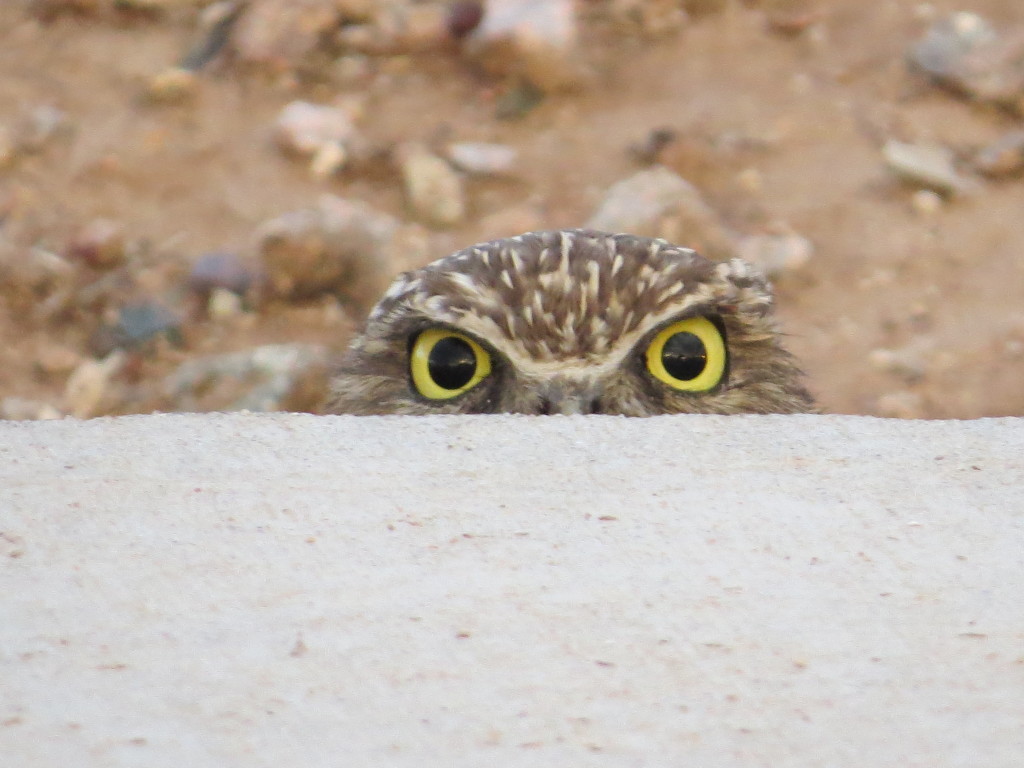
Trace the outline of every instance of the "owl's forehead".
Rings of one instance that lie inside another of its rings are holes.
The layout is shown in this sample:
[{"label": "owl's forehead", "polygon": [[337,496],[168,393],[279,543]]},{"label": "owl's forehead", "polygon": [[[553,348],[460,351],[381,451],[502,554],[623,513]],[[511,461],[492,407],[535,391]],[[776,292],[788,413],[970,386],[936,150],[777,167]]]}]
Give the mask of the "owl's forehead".
[{"label": "owl's forehead", "polygon": [[620,341],[627,341],[667,318],[717,299],[726,285],[730,265],[708,261],[691,250],[657,239],[574,230],[531,233],[472,246],[398,278],[370,317],[378,319],[396,312],[417,314],[431,321],[455,326],[495,343],[511,356],[535,361],[594,360],[607,356]]}]

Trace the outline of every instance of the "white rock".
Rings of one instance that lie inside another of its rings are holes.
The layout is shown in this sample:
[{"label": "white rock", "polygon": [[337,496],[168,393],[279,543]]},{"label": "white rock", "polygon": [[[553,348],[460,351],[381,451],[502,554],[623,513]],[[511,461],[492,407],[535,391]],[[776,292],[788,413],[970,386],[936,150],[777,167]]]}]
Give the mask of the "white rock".
[{"label": "white rock", "polygon": [[487,0],[483,19],[467,39],[464,51],[493,74],[523,77],[542,90],[549,91],[575,87],[580,84],[582,76],[577,47],[579,34],[572,0]]},{"label": "white rock", "polygon": [[347,159],[346,146],[357,137],[355,122],[358,110],[347,107],[315,104],[301,100],[289,103],[281,112],[275,125],[275,137],[280,147],[287,152],[312,158],[311,169],[315,175],[326,176],[338,170]]},{"label": "white rock", "polygon": [[518,151],[513,147],[507,145],[481,142],[456,142],[448,145],[447,150],[447,156],[455,167],[469,174],[495,176],[508,175],[512,173],[518,158]]}]

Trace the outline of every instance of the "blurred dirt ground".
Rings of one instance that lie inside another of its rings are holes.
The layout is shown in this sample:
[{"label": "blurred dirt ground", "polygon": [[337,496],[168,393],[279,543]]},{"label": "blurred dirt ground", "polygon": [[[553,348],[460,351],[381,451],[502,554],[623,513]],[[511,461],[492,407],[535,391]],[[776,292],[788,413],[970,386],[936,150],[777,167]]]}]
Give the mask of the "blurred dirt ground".
[{"label": "blurred dirt ground", "polygon": [[[503,80],[482,73],[453,45],[258,69],[223,54],[199,71],[191,95],[181,100],[153,101],[146,90],[195,43],[202,3],[166,2],[127,10],[99,2],[62,3],[15,0],[0,4],[0,128],[21,141],[0,167],[0,231],[4,247],[58,258],[84,289],[104,278],[100,267],[75,263],[75,240],[94,219],[110,220],[123,230],[130,278],[115,296],[126,303],[157,295],[184,319],[174,337],[136,351],[119,364],[116,387],[142,389],[192,358],[273,343],[306,342],[341,351],[359,317],[352,297],[267,301],[228,319],[210,316],[182,286],[195,260],[211,252],[243,253],[252,249],[253,234],[266,220],[315,203],[325,192],[366,202],[410,225],[409,246],[394,268],[425,262],[464,245],[529,229],[579,226],[592,215],[609,186],[642,168],[635,149],[661,128],[676,137],[656,158],[696,185],[729,226],[744,233],[793,231],[815,245],[810,262],[777,277],[778,315],[823,407],[832,412],[939,418],[1024,415],[1024,179],[983,180],[969,195],[924,198],[886,169],[881,150],[887,140],[941,144],[962,160],[1021,125],[1020,115],[961,98],[907,70],[906,51],[935,20],[958,10],[979,13],[1001,30],[1024,28],[1024,8],[1015,0],[919,3],[822,0],[779,10],[770,3],[726,1],[692,14],[681,28],[653,36],[624,26],[599,0],[576,3],[584,81],[580,89],[549,92],[535,107],[499,119],[495,112],[509,92]],[[446,230],[413,224],[393,163],[375,160],[322,177],[276,147],[272,128],[284,106],[297,99],[328,104],[340,96],[362,99],[359,133],[378,149],[410,142],[489,141],[514,147],[519,153],[512,177],[467,180],[468,215]],[[95,337],[117,306],[82,299],[58,312],[41,312],[51,289],[43,279],[28,293],[0,292],[0,398],[22,398],[68,413],[68,380],[80,366],[110,353]],[[172,407],[157,397],[98,399],[94,414]],[[282,406],[314,409],[317,392],[313,389]]]}]

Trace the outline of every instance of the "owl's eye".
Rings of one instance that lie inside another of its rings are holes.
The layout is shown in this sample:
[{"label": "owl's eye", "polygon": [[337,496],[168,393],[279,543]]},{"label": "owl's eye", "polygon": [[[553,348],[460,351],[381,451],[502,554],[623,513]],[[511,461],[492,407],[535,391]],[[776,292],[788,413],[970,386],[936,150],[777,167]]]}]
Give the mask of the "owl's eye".
[{"label": "owl's eye", "polygon": [[658,333],[648,347],[646,353],[646,362],[648,370],[656,379],[676,390],[698,392],[710,391],[722,380],[726,365],[726,349],[722,334],[712,321],[704,317],[693,317],[671,324]]},{"label": "owl's eye", "polygon": [[445,328],[431,328],[420,333],[413,343],[410,358],[411,377],[416,390],[426,398],[437,400],[453,398],[469,390],[491,373],[491,362],[489,354],[476,342],[468,337]]}]

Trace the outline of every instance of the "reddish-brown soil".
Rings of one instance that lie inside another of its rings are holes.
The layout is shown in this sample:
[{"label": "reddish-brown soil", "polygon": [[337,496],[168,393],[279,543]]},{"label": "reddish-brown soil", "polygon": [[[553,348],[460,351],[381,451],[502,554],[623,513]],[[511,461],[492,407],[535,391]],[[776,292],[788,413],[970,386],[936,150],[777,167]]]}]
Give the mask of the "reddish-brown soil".
[{"label": "reddish-brown soil", "polygon": [[[376,142],[447,138],[508,143],[521,152],[516,180],[470,184],[471,215],[465,225],[430,236],[424,259],[481,239],[514,234],[508,229],[577,226],[589,217],[608,186],[639,168],[630,147],[664,126],[714,151],[666,153],[663,160],[697,185],[730,225],[749,233],[781,221],[815,243],[811,264],[776,281],[781,322],[824,408],[833,412],[958,417],[1024,415],[1024,180],[992,181],[928,214],[912,206],[913,189],[894,181],[879,152],[886,139],[941,142],[965,156],[1020,124],[1019,118],[960,99],[906,72],[904,52],[927,26],[917,3],[822,0],[814,34],[787,36],[767,28],[763,9],[739,2],[695,19],[680,33],[656,42],[622,34],[610,25],[584,22],[585,56],[594,76],[583,92],[552,95],[519,120],[495,119],[494,88],[454,52],[393,58],[359,88],[369,92],[362,132]],[[243,72],[227,62],[203,71],[197,97],[178,105],[155,105],[143,98],[147,80],[180,58],[194,34],[194,14],[181,12],[152,19],[65,15],[43,23],[18,1],[0,3],[0,123],[12,124],[41,104],[63,110],[70,129],[0,171],[0,203],[11,235],[60,253],[74,230],[97,216],[122,222],[130,239],[149,244],[147,266],[155,275],[178,274],[203,251],[244,249],[259,222],[310,203],[325,191],[363,200],[405,219],[400,181],[385,174],[344,174],[323,182],[275,148],[270,133],[279,110],[292,99],[330,100],[337,86]],[[88,355],[85,330],[36,318],[11,304],[0,307],[0,397],[16,395],[60,404],[66,377],[39,368],[39,350],[55,343]],[[255,323],[225,331],[203,322],[190,327],[174,359],[291,338],[343,347],[352,323],[327,324],[309,307],[270,307]],[[974,0],[969,8],[939,0],[935,14],[972,9],[1003,27],[1024,27],[1024,10],[1016,0]],[[923,367],[911,377],[872,363],[873,349],[910,349]],[[153,372],[167,370],[168,361],[153,361]]]}]

